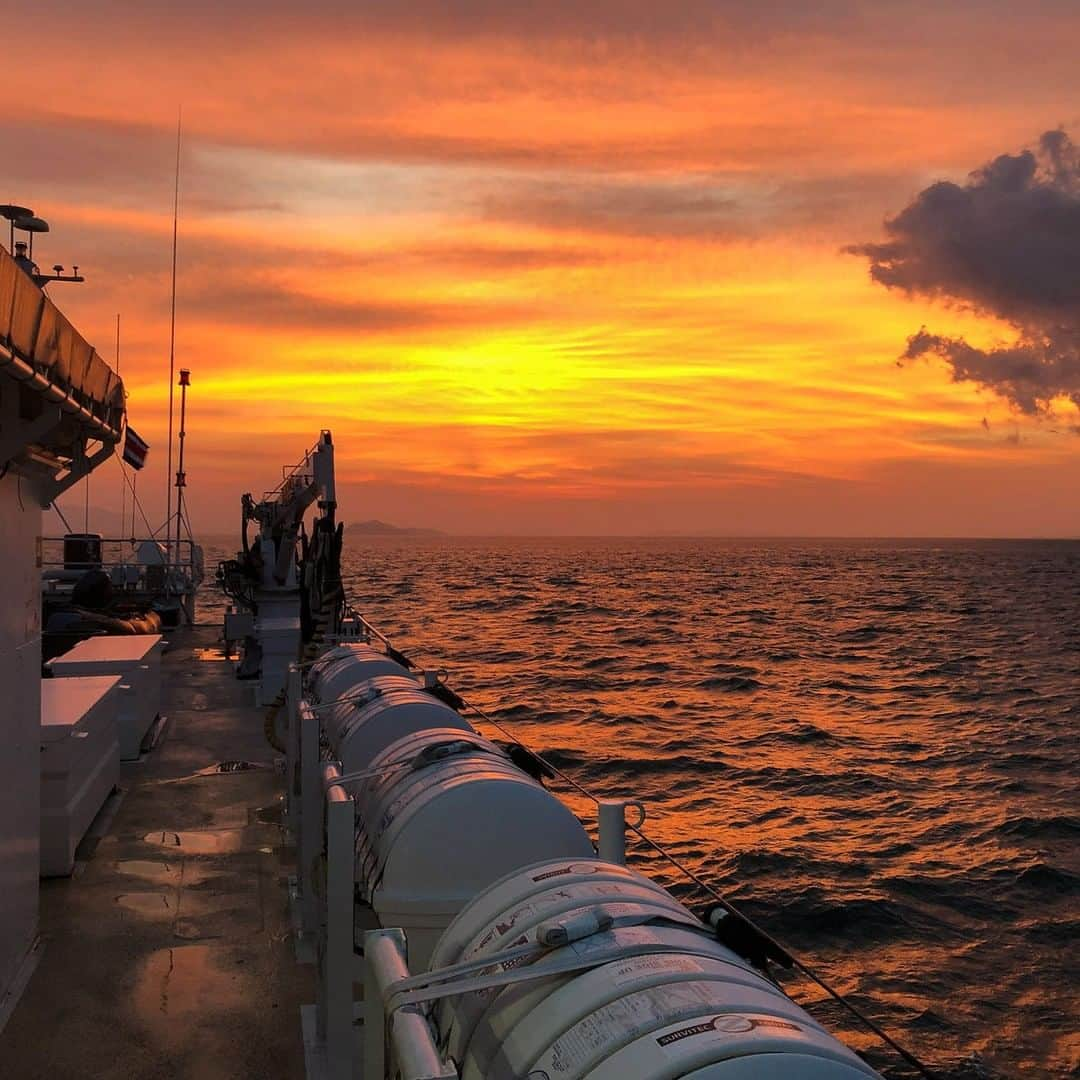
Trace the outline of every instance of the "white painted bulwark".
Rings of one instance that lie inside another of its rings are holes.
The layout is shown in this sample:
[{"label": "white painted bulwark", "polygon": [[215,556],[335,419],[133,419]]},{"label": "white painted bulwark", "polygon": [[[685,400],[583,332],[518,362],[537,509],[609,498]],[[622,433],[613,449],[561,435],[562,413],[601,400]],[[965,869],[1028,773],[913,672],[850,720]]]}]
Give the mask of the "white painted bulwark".
[{"label": "white painted bulwark", "polygon": [[120,756],[122,760],[138,759],[141,744],[160,710],[160,657],[163,639],[162,635],[96,636],[79,643],[73,649],[49,662],[48,666],[54,676],[63,677],[101,675],[120,675],[132,691],[122,696],[119,717]]},{"label": "white painted bulwark", "polygon": [[0,973],[0,1016],[36,936],[38,911],[39,821],[39,706],[41,653],[40,630],[40,583],[35,554],[36,539],[41,529],[41,511],[25,481],[10,473],[0,479],[0,590],[0,682],[4,698],[0,716]]},{"label": "white painted bulwark", "polygon": [[44,679],[41,688],[41,876],[65,876],[72,872],[76,848],[106,799],[118,783],[120,763],[118,716],[121,697],[121,676],[115,675]]}]

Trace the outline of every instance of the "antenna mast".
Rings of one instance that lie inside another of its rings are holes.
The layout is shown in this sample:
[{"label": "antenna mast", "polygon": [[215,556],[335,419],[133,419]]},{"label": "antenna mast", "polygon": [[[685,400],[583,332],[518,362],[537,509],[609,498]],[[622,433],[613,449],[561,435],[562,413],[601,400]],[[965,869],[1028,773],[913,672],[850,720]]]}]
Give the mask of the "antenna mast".
[{"label": "antenna mast", "polygon": [[[121,474],[121,507],[119,536],[122,540],[126,519],[126,481],[124,463],[121,455],[119,463]],[[115,363],[116,375],[120,375],[120,312],[116,316]]]},{"label": "antenna mast", "polygon": [[178,107],[174,193],[174,209],[172,255],[170,337],[169,374],[168,456],[166,480],[167,486],[167,507],[165,523],[166,541],[168,539],[172,518],[171,488],[173,469],[173,427],[175,364],[175,331],[178,219],[181,141],[181,113]]},{"label": "antenna mast", "polygon": [[180,557],[181,531],[184,519],[183,502],[186,477],[184,470],[184,453],[186,433],[186,407],[187,389],[190,384],[190,370],[182,368],[179,374],[179,384],[181,388],[180,422],[179,435],[178,466],[175,479],[175,485],[177,490],[176,507],[176,526],[175,559],[178,566],[181,561]]}]

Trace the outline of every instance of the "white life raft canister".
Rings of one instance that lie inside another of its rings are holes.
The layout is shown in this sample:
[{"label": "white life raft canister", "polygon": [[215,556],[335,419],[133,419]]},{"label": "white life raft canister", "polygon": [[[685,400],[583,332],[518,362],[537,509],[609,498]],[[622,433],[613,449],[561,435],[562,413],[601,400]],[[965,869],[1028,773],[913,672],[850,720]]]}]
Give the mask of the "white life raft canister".
[{"label": "white life raft canister", "polygon": [[[432,970],[550,941],[553,929],[595,923],[596,930],[529,958],[534,963],[564,963],[577,968],[528,981],[458,994],[439,1000],[434,1013],[441,1040],[467,1080],[672,1080],[693,1077],[698,1080],[861,1080],[879,1075],[786,996],[772,981],[714,938],[701,921],[654,882],[626,868],[594,860],[559,859],[510,874],[462,909],[436,946],[431,959]],[[527,962],[512,957],[502,970],[527,971]]]},{"label": "white life raft canister", "polygon": [[457,728],[464,732],[472,732],[472,726],[454,710],[425,690],[407,670],[370,646],[361,644],[341,646],[329,651],[312,669],[308,685],[312,701],[321,706],[322,724],[334,756],[340,761],[344,774],[364,772],[388,745],[407,734],[428,729]]},{"label": "white life raft canister", "polygon": [[356,873],[360,898],[370,903],[383,926],[404,928],[408,936],[410,969],[425,970],[435,943],[462,906],[517,867],[556,857],[594,858],[593,846],[580,822],[563,803],[515,766],[495,744],[471,731],[444,727],[411,733],[386,746],[367,766],[368,776],[346,785],[355,799],[357,812]]}]

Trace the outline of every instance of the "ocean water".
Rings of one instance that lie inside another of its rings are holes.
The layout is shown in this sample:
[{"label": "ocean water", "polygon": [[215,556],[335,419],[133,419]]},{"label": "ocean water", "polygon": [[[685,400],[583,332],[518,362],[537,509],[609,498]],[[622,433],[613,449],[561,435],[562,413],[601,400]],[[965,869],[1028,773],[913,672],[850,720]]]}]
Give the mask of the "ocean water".
[{"label": "ocean water", "polygon": [[[642,798],[648,809],[644,828],[946,1078],[1080,1076],[1080,990],[1075,948],[1080,927],[1080,542],[910,542],[645,539],[348,538],[344,574],[351,601],[421,665],[448,669],[450,684],[598,795]],[[891,1077],[913,1076],[810,983],[784,976],[787,990]],[[633,846],[631,860],[693,902],[704,898],[657,855]],[[588,819],[592,806],[571,793],[570,802]]]}]

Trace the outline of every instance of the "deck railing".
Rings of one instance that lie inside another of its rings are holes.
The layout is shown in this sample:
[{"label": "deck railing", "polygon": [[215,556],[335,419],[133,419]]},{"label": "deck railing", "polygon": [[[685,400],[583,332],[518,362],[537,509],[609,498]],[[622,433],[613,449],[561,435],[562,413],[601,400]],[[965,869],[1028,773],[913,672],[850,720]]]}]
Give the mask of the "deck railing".
[{"label": "deck railing", "polygon": [[[43,584],[47,594],[61,595],[89,570],[101,570],[108,574],[115,594],[122,598],[137,600],[174,600],[179,603],[186,621],[194,622],[194,598],[204,574],[202,548],[192,540],[143,537],[103,537],[94,539],[95,552],[84,550],[75,558],[70,548],[71,537],[42,537],[39,562]],[[65,552],[65,540],[69,542],[69,549]]]}]

